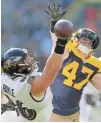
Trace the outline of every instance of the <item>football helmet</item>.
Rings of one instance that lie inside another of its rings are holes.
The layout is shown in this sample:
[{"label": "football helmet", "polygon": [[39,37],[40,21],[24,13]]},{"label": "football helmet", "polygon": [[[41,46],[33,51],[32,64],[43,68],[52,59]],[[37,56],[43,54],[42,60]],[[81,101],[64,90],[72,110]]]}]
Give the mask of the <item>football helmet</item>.
[{"label": "football helmet", "polygon": [[38,67],[37,63],[35,59],[35,57],[31,56],[29,51],[26,49],[16,48],[12,48],[8,50],[4,55],[1,60],[2,71],[10,76],[17,76],[21,75],[20,76],[29,74],[34,71],[38,71]]},{"label": "football helmet", "polygon": [[74,36],[78,39],[82,37],[85,37],[92,41],[92,48],[95,52],[98,48],[99,44],[99,38],[97,34],[93,31],[87,28],[81,28],[83,29],[79,29],[76,33],[75,32],[73,36]]}]

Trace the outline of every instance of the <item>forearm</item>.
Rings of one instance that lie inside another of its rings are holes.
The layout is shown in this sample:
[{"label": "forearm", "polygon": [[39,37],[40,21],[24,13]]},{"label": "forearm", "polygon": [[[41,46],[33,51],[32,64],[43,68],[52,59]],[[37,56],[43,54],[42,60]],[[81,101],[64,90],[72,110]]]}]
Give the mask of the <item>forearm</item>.
[{"label": "forearm", "polygon": [[51,54],[53,53],[56,45],[57,38],[55,34],[51,32],[50,32],[52,43]]},{"label": "forearm", "polygon": [[67,42],[67,40],[64,40],[58,39],[56,45],[56,46],[53,53],[52,53],[47,61],[46,65],[42,74],[39,79],[35,80],[32,85],[31,94],[34,95],[35,95],[42,92],[50,85],[51,85],[51,84],[54,80],[56,78],[57,74],[59,71],[62,65],[63,61],[63,56],[65,48],[65,46]]},{"label": "forearm", "polygon": [[[55,52],[49,57],[49,59],[47,60],[46,66],[44,70],[50,74],[52,75],[53,74],[54,75],[54,73],[57,73],[60,69],[62,65],[63,62],[63,55],[57,54]],[[55,72],[53,73],[53,72]]]},{"label": "forearm", "polygon": [[[101,80],[99,81],[98,79],[97,83],[93,81],[91,81],[91,83],[97,90],[101,92]],[[97,84],[98,83],[100,84]]]},{"label": "forearm", "polygon": [[[57,38],[55,34],[50,31],[52,41],[52,45],[51,54],[53,53],[56,45]],[[69,51],[65,48],[63,59],[65,60],[69,55]]]},{"label": "forearm", "polygon": [[54,33],[50,31],[50,33],[53,45],[56,45],[57,38],[55,34]]},{"label": "forearm", "polygon": [[95,88],[101,92],[101,73],[96,74],[93,78],[92,77],[91,83]]},{"label": "forearm", "polygon": [[63,62],[63,56],[61,55],[59,55],[55,53],[52,53],[54,54],[50,56],[47,62],[44,70],[40,78],[33,82],[32,89],[32,95],[36,95],[36,94],[44,92],[49,85],[51,85],[55,78],[56,78],[57,74],[61,67]]},{"label": "forearm", "polygon": [[56,21],[50,21],[50,33],[52,41],[52,47],[51,52],[52,54],[54,50],[56,45],[57,38],[54,32],[54,27],[56,23]]},{"label": "forearm", "polygon": [[[54,32],[54,27],[56,22],[52,22],[51,20],[50,32],[52,43],[51,54],[52,54],[54,50],[56,45],[57,37]],[[68,59],[69,53],[68,48],[67,50],[66,47],[64,53],[63,57],[64,61],[67,57]]]}]

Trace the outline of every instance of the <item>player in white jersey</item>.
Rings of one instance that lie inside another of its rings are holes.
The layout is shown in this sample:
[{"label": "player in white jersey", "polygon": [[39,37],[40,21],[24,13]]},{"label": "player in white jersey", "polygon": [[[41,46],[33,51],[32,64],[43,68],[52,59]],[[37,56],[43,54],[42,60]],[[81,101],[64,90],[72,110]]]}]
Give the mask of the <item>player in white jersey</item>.
[{"label": "player in white jersey", "polygon": [[67,43],[67,39],[59,40],[57,38],[57,44],[55,49],[53,53],[49,58],[41,75],[38,71],[38,66],[34,58],[35,57],[30,56],[30,55],[27,49],[13,48],[7,51],[2,58],[1,62],[2,68],[2,93],[1,104],[2,102],[1,113],[2,115],[1,120],[5,122],[8,121],[17,121],[15,122],[24,121],[36,121],[34,122],[43,121],[48,121],[51,115],[52,109],[52,95],[49,88],[48,88],[51,83],[52,83],[61,67],[63,62],[63,55],[66,43]]},{"label": "player in white jersey", "polygon": [[[2,121],[28,121],[28,120],[31,121],[48,121],[49,118],[52,111],[52,95],[49,87],[44,94],[40,97],[36,97],[32,96],[30,92],[32,83],[31,83],[36,77],[40,76],[40,73],[38,72],[34,72],[30,75],[26,76],[25,81],[24,79],[21,83],[21,79],[23,78],[19,77],[15,80],[11,80],[7,75],[2,75],[2,81],[3,83],[2,88],[6,95],[7,96],[11,99],[12,106],[10,107],[15,108],[15,109],[14,111],[5,111],[2,115]],[[7,108],[5,106],[3,111]],[[12,118],[12,114],[14,118],[13,120]],[[17,117],[20,115],[22,117]],[[9,120],[10,115],[11,117]],[[12,110],[11,108],[10,110]],[[17,111],[18,110],[20,111]],[[16,120],[15,119],[16,117]]]}]

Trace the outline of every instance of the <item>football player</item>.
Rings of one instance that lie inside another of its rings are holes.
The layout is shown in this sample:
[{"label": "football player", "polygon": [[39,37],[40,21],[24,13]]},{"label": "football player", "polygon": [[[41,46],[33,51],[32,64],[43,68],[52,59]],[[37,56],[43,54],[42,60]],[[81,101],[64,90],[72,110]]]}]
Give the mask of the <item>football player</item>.
[{"label": "football player", "polygon": [[[53,112],[50,121],[59,122],[74,122],[79,121],[80,111],[79,113],[80,109],[79,105],[82,93],[82,92],[88,81],[90,81],[95,88],[97,88],[100,92],[101,90],[101,61],[94,57],[93,54],[98,48],[99,42],[99,38],[97,34],[93,31],[87,28],[84,28],[79,30],[75,33],[73,35],[70,39],[71,40],[67,43],[64,55],[64,62],[61,69],[60,70],[52,85],[51,84],[51,88],[53,95]],[[60,5],[53,4],[53,6],[52,7],[48,6],[48,10],[46,10],[46,11],[49,16],[51,23],[51,35],[53,43],[53,46],[57,45],[56,44],[56,39],[57,39],[54,33],[54,26],[56,23],[67,11],[65,11],[62,13],[59,11]]]},{"label": "football player", "polygon": [[12,48],[7,51],[2,58],[1,62],[2,68],[2,97],[1,101],[2,105],[1,110],[2,108],[2,113],[1,111],[2,116],[1,118],[3,122],[18,121],[48,121],[51,115],[52,109],[52,104],[51,99],[52,101],[52,96],[50,91],[51,90],[47,87],[52,83],[61,67],[63,62],[63,55],[65,47],[67,40],[59,40],[58,38],[57,43],[54,52],[48,59],[43,72],[41,75],[38,71],[38,66],[34,56],[33,57],[27,49],[16,48]]}]

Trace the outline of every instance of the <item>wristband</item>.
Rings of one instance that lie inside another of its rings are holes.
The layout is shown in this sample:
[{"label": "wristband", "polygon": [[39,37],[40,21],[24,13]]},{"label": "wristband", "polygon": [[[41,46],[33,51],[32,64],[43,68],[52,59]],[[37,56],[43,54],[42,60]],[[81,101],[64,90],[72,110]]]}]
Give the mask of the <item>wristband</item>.
[{"label": "wristband", "polygon": [[56,46],[54,52],[58,54],[63,54],[65,49],[66,43],[67,45],[67,40],[58,39],[56,43]]}]

